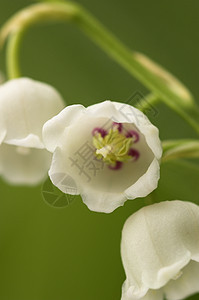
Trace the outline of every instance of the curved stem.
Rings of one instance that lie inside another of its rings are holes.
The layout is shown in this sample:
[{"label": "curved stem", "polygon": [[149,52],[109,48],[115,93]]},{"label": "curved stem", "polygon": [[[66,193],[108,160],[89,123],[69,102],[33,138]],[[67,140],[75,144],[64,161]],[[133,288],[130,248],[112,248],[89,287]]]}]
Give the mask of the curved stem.
[{"label": "curved stem", "polygon": [[60,22],[70,21],[79,15],[79,10],[77,5],[70,3],[64,3],[60,2],[54,3],[47,3],[35,4],[28,7],[18,12],[5,23],[0,32],[0,47],[2,47],[6,39],[10,34],[22,29],[27,29],[35,24],[40,24],[48,22],[56,22],[56,21]]},{"label": "curved stem", "polygon": [[133,54],[132,51],[125,46],[115,37],[109,32],[96,20],[93,17],[83,10],[81,12],[81,17],[77,19],[77,23],[84,32],[102,48],[115,60],[139,80],[147,87],[158,97],[166,103],[170,108],[174,110],[190,124],[196,131],[199,135],[199,108],[193,100],[194,99],[189,99],[183,100],[178,94],[174,93],[162,79],[140,62],[136,53]]},{"label": "curved stem", "polygon": [[[183,117],[197,132],[199,135],[199,108],[191,97],[187,98],[180,97],[179,94],[169,87],[162,78],[152,71],[144,64],[140,60],[139,56],[135,53],[134,53],[124,45],[100,23],[80,6],[69,2],[62,3],[61,1],[57,3],[47,3],[37,4],[23,10],[14,16],[3,28],[0,35],[0,43],[4,41],[8,35],[14,32],[20,34],[21,30],[26,29],[31,25],[47,21],[74,21],[80,28],[85,33],[99,46],[111,57],[127,70],[131,74],[139,80],[170,107]],[[15,51],[12,47],[9,51],[9,56],[13,61],[17,59]],[[18,42],[14,41],[11,42],[18,46]],[[15,39],[21,40],[15,36]],[[19,74],[18,71],[15,73]]]},{"label": "curved stem", "polygon": [[10,35],[7,46],[7,57],[6,62],[7,66],[8,78],[13,79],[13,78],[17,78],[21,76],[19,62],[19,54],[21,41],[23,36],[24,30],[20,30]]}]

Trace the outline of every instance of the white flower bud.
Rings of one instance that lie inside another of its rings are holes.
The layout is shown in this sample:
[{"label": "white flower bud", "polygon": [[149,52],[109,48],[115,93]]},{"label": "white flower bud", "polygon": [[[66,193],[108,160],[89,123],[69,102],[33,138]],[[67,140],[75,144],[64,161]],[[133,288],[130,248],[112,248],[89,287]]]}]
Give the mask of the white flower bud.
[{"label": "white flower bud", "polygon": [[180,201],[175,201],[162,202],[145,207],[129,217],[124,226],[122,234],[121,251],[122,259],[126,275],[126,280],[124,283],[122,291],[122,300],[135,300],[139,299],[146,300],[163,300],[164,296],[168,300],[178,300],[183,299],[199,291],[199,207],[193,203]]},{"label": "white flower bud", "polygon": [[51,154],[44,147],[42,136],[42,128],[44,123],[63,109],[64,103],[58,92],[52,87],[46,84],[26,78],[13,79],[1,85],[0,86],[0,175],[8,181],[8,182],[16,184],[35,184],[42,180],[46,175],[51,163]]}]

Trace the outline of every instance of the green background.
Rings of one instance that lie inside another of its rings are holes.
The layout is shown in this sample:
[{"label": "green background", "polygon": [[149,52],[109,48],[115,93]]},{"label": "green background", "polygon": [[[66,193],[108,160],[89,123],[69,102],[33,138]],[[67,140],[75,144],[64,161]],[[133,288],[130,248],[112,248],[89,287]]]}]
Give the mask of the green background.
[{"label": "green background", "polygon": [[[43,201],[41,194],[41,186],[33,187],[16,187],[10,186],[1,180],[0,185],[0,300],[120,300],[121,286],[125,278],[120,257],[120,247],[121,229],[127,217],[144,205],[144,199],[127,201],[124,206],[108,215],[89,211],[78,196],[70,206],[60,209],[52,208]],[[91,42],[73,24],[52,24],[48,26],[40,26],[30,30],[23,43],[21,54],[21,64],[24,75],[51,84],[59,90],[64,97],[67,104],[80,103],[87,105],[108,99],[125,102],[135,92],[146,94],[146,89]],[[143,52],[164,66],[176,75],[190,88],[196,99],[199,99],[199,61],[198,57],[199,49],[198,31],[199,27],[199,2],[195,0],[169,0],[165,1],[153,0],[122,0],[78,0],[89,10],[132,49]],[[199,203],[198,164],[192,160],[191,164],[178,162],[164,164],[161,170],[162,174],[158,189],[155,193],[156,201],[171,199],[184,199]],[[163,105],[158,105],[156,115],[149,115],[151,121],[159,127],[161,139],[195,137],[193,130],[179,117]],[[0,22],[1,26],[14,12],[34,2],[24,0],[0,0]],[[5,50],[0,59],[1,67],[5,72]],[[188,299],[199,299],[198,294]]]}]

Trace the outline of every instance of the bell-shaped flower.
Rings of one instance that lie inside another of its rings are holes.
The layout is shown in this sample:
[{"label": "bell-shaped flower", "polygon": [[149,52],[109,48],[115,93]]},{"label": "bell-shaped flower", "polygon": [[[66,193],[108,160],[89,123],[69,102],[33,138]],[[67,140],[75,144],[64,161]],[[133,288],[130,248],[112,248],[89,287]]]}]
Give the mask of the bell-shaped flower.
[{"label": "bell-shaped flower", "polygon": [[195,293],[199,292],[199,206],[189,202],[177,201],[168,201],[148,206],[143,208],[128,218],[124,226],[122,234],[121,251],[122,259],[126,275],[126,280],[124,283],[122,291],[122,300],[163,300],[164,298],[168,300],[178,300],[183,299]]},{"label": "bell-shaped flower", "polygon": [[90,106],[86,108],[81,105],[74,105],[66,107],[65,109],[46,123],[43,129],[43,137],[47,149],[53,153],[53,159],[49,174],[52,181],[59,189],[65,193],[76,195],[81,194],[83,201],[91,210],[96,211],[110,213],[119,206],[123,205],[127,199],[133,199],[146,196],[157,187],[159,176],[159,161],[162,152],[158,129],[154,126],[142,112],[127,104],[106,101],[101,103]]},{"label": "bell-shaped flower", "polygon": [[46,84],[26,78],[21,78],[17,79],[11,80],[0,86],[0,175],[10,183],[19,184],[35,184],[42,180],[46,175],[51,163],[52,155],[45,149],[42,137],[42,128],[44,123],[62,110],[64,106],[64,102],[58,92],[52,87]]}]

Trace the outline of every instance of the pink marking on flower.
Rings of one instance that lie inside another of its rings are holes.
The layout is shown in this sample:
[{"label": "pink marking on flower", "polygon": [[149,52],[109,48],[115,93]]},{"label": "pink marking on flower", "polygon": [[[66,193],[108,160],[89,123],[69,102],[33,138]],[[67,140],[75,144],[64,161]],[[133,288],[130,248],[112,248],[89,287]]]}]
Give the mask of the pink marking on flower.
[{"label": "pink marking on flower", "polygon": [[138,150],[131,148],[128,153],[128,155],[132,156],[134,159],[134,161],[138,160],[138,159],[140,156],[140,154]]},{"label": "pink marking on flower", "polygon": [[123,124],[121,123],[113,122],[113,125],[112,126],[117,128],[117,130],[121,133],[123,128]]},{"label": "pink marking on flower", "polygon": [[136,131],[132,130],[131,130],[127,132],[126,137],[128,138],[132,137],[133,138],[133,142],[136,143],[139,141],[139,135]]},{"label": "pink marking on flower", "polygon": [[123,163],[119,161],[116,161],[116,162],[115,166],[111,166],[110,164],[109,169],[114,170],[118,170],[122,168]]},{"label": "pink marking on flower", "polygon": [[97,127],[93,129],[92,133],[93,137],[96,133],[100,133],[102,137],[105,137],[107,135],[107,131],[105,129],[98,127]]}]

